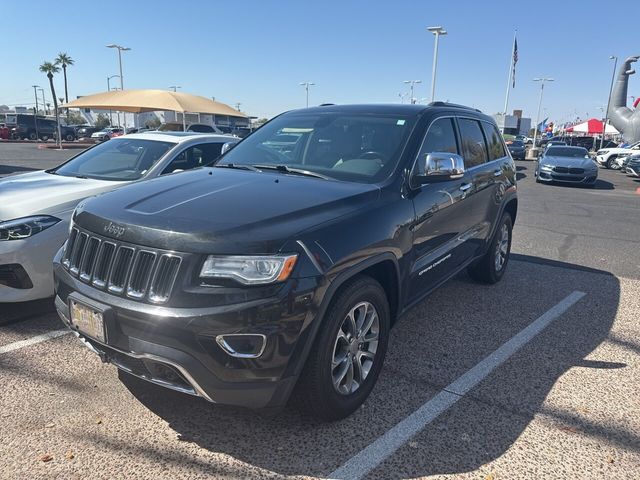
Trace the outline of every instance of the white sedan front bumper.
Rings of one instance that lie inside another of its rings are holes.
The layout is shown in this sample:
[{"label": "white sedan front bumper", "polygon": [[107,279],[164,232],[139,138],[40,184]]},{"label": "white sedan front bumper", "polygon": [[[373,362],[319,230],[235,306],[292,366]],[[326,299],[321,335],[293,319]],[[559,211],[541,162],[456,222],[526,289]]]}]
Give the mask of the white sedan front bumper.
[{"label": "white sedan front bumper", "polygon": [[29,238],[22,240],[0,241],[0,266],[9,269],[17,265],[21,266],[26,274],[31,285],[29,288],[16,288],[8,286],[0,281],[0,303],[9,302],[19,302],[35,300],[49,297],[54,295],[53,271],[52,262],[55,254],[67,239],[69,226],[68,220],[62,220],[55,225]]}]

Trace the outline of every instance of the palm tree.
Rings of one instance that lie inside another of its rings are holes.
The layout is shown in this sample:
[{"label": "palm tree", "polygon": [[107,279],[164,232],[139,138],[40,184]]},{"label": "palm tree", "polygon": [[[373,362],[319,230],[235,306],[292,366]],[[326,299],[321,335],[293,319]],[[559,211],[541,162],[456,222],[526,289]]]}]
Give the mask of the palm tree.
[{"label": "palm tree", "polygon": [[66,53],[62,52],[58,54],[55,60],[55,65],[60,65],[63,70],[64,81],[65,97],[65,103],[69,102],[68,98],[67,77],[67,66],[71,66],[74,65],[74,60]]},{"label": "palm tree", "polygon": [[53,77],[55,73],[59,73],[60,69],[55,63],[45,61],[39,68],[40,72],[45,73],[49,80],[50,86],[51,91],[54,104],[54,109],[56,117],[56,122],[58,126],[58,142],[60,140],[59,117],[57,99],[53,82]]}]

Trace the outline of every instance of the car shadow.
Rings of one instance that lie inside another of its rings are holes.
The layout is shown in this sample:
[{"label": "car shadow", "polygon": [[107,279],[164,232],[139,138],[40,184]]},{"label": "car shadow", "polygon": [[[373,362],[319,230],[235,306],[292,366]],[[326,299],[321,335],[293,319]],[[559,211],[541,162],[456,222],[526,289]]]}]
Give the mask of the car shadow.
[{"label": "car shadow", "polygon": [[53,297],[26,302],[8,303],[0,303],[0,325],[5,325],[10,323],[23,321],[33,317],[37,317],[55,311]]},{"label": "car shadow", "polygon": [[616,188],[614,184],[608,181],[598,178],[593,186],[582,184],[573,183],[567,182],[564,183],[560,182],[544,182],[544,186],[559,188],[572,188],[583,189],[587,188],[599,190],[613,190]]},{"label": "car shadow", "polygon": [[[221,406],[152,385],[123,373],[121,379],[130,392],[152,412],[165,420],[181,441],[190,442],[213,453],[223,453],[250,465],[281,475],[327,476],[434,395],[528,325],[574,290],[593,288],[597,297],[583,308],[594,308],[586,314],[563,315],[560,328],[553,324],[524,350],[525,363],[518,354],[477,387],[469,393],[474,401],[465,400],[420,432],[420,448],[402,468],[380,478],[406,478],[471,472],[501,457],[518,439],[536,415],[545,409],[544,403],[559,378],[571,368],[625,368],[624,364],[588,361],[586,357],[608,337],[618,309],[620,290],[619,280],[608,272],[557,261],[521,255],[514,256],[503,282],[490,286],[475,284],[464,272],[399,318],[392,332],[385,367],[376,387],[364,407],[340,422],[322,423],[290,407],[272,416],[241,409]],[[609,427],[558,413],[562,425],[582,430],[597,439],[615,437],[618,443],[628,445],[639,440],[631,435],[616,435]],[[545,352],[525,353],[536,344]],[[512,361],[522,367],[513,372]]]},{"label": "car shadow", "polygon": [[7,175],[16,173],[34,171],[39,170],[38,168],[24,167],[20,166],[6,165],[0,165],[0,175]]}]

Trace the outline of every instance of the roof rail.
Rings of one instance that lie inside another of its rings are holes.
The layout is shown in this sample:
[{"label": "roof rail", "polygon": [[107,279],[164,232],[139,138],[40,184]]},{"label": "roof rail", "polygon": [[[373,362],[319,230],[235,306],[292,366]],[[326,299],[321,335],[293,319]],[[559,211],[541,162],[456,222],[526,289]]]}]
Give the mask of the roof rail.
[{"label": "roof rail", "polygon": [[435,101],[430,103],[429,102],[428,106],[437,107],[443,107],[460,108],[462,109],[473,110],[477,112],[482,113],[481,110],[463,105],[459,104],[452,103],[440,101]]}]

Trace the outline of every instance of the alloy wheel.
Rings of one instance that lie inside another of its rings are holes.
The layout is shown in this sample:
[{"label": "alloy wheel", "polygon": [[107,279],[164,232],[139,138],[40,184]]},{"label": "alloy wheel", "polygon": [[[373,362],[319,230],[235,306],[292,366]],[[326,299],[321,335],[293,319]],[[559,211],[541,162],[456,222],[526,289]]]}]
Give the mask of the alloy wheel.
[{"label": "alloy wheel", "polygon": [[357,304],[351,309],[343,320],[338,330],[334,345],[331,366],[332,379],[335,390],[342,395],[349,395],[355,392],[365,381],[373,365],[378,347],[380,328],[380,320],[376,308],[369,302],[364,301]]},{"label": "alloy wheel", "polygon": [[495,268],[496,272],[500,272],[504,266],[506,262],[507,257],[508,253],[509,241],[509,230],[507,225],[503,223],[501,228],[500,235],[499,239],[496,246],[495,257]]}]

